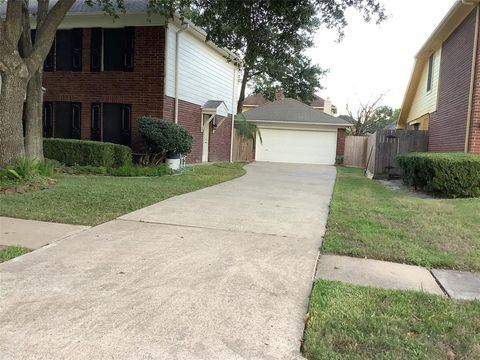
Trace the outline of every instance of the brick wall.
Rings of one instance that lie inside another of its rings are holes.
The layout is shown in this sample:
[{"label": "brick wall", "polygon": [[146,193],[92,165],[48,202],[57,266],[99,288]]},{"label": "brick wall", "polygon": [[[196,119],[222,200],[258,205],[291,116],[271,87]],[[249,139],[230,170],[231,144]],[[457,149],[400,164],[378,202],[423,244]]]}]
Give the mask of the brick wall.
[{"label": "brick wall", "polygon": [[224,161],[230,161],[231,142],[232,120],[231,113],[214,132],[211,127],[210,137],[209,156],[209,161],[213,162]]},{"label": "brick wall", "polygon": [[163,111],[165,66],[164,65],[165,27],[136,27],[135,31],[134,48],[134,72],[128,72],[90,72],[90,53],[91,33],[90,29],[83,29],[82,72],[44,72],[45,101],[61,101],[82,102],[81,112],[82,124],[81,136],[85,139],[90,139],[90,109],[92,103],[97,102],[130,104],[132,108],[132,146],[135,152],[139,150],[139,138],[135,120],[140,116],[148,115],[162,117]]},{"label": "brick wall", "polygon": [[343,163],[343,159],[345,146],[345,143],[346,129],[338,129],[337,132],[337,140],[336,155],[337,163]]},{"label": "brick wall", "polygon": [[[164,95],[165,64],[164,60],[165,38],[165,27],[136,27],[135,31],[134,50],[134,72],[117,71],[97,72],[90,72],[90,55],[91,29],[83,29],[82,72],[44,72],[45,101],[81,102],[81,138],[86,139],[91,139],[91,103],[111,103],[130,104],[132,109],[132,147],[135,152],[141,152],[140,141],[136,121],[140,116],[153,116],[174,121],[174,98]],[[179,123],[193,135],[194,141],[192,152],[186,157],[189,163],[201,162],[203,136],[200,128],[201,120],[201,105],[179,100]],[[231,117],[210,136],[210,161],[228,161],[230,154],[230,137]]]},{"label": "brick wall", "polygon": [[468,152],[480,153],[480,37],[478,38],[479,43],[477,48],[477,52],[475,68],[475,75],[472,107],[470,127],[470,132]]},{"label": "brick wall", "polygon": [[[201,131],[201,106],[181,100],[180,99],[178,109],[179,112],[178,117],[178,123],[182,126],[188,131],[192,134],[194,140],[191,153],[187,156],[186,163],[196,163],[202,161],[202,153],[203,135]],[[173,121],[173,115],[172,118]]]},{"label": "brick wall", "polygon": [[464,151],[470,86],[473,44],[474,40],[475,18],[475,11],[474,10],[450,36],[443,44],[442,49],[440,68],[437,110],[430,118],[429,131],[429,151]]}]

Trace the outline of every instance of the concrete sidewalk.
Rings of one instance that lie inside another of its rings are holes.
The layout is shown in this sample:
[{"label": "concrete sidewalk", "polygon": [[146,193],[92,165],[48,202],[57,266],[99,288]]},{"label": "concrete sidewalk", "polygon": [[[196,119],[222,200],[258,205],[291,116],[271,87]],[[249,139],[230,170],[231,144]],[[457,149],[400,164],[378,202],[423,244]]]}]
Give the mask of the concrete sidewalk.
[{"label": "concrete sidewalk", "polygon": [[40,221],[20,219],[5,217],[0,217],[0,245],[9,245],[20,246],[32,249],[36,249],[55,242],[59,240],[73,235],[83,231],[89,228],[88,226],[64,224]]},{"label": "concrete sidewalk", "polygon": [[84,231],[76,235],[0,265],[0,359],[74,359],[244,360],[301,359],[300,348],[316,259],[328,214],[328,208],[335,180],[335,168],[326,166],[255,163],[246,166],[247,174],[240,178],[195,192],[172,198],[126,216]]},{"label": "concrete sidewalk", "polygon": [[334,280],[359,285],[392,289],[424,291],[430,293],[440,295],[447,295],[452,298],[467,300],[480,299],[480,273],[475,273],[434,269],[430,271],[423,267],[377,260],[335,255],[322,254],[317,265],[316,278],[321,279]]},{"label": "concrete sidewalk", "polygon": [[376,260],[334,255],[321,255],[319,261],[317,269],[317,278],[321,279],[334,280],[360,285],[393,289],[425,291],[431,293],[440,295],[444,294],[429,271],[422,267],[396,263]]}]

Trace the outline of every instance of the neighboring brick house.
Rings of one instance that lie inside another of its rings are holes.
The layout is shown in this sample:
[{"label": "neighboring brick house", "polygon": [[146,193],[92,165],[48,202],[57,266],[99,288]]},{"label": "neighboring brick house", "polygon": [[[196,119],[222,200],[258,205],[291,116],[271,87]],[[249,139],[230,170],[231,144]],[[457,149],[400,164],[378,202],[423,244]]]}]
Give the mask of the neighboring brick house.
[{"label": "neighboring brick house", "polygon": [[[316,95],[315,95],[313,100],[308,104],[315,109],[326,113],[332,115],[337,115],[337,106],[333,105],[330,99],[328,97],[326,100]],[[259,94],[251,94],[245,98],[242,107],[242,113],[252,109],[265,104],[269,102],[263,95]]]},{"label": "neighboring brick house", "polygon": [[77,1],[59,28],[55,41],[44,67],[44,136],[51,137],[78,138],[119,143],[131,146],[134,152],[142,152],[136,121],[140,116],[153,116],[177,122],[194,136],[193,149],[186,162],[230,161],[233,128],[232,115],[236,105],[236,91],[237,67],[226,58],[235,58],[233,54],[206,41],[206,33],[190,23],[181,23],[179,19],[167,21],[159,15],[147,16],[144,1],[126,1],[127,12],[114,21],[99,9],[89,7],[82,1]]},{"label": "neighboring brick house", "polygon": [[466,1],[457,1],[417,54],[414,69],[406,93],[397,125],[401,129],[429,130],[429,151],[454,151],[480,153],[480,74],[479,19],[479,0]]}]

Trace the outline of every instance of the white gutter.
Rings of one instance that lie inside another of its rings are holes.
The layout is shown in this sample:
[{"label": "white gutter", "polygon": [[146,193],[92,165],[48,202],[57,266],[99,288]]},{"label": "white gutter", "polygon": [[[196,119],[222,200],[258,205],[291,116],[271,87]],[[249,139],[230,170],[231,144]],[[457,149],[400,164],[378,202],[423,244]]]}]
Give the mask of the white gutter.
[{"label": "white gutter", "polygon": [[302,125],[320,125],[325,126],[346,127],[351,127],[354,125],[347,123],[343,124],[333,123],[327,123],[307,122],[283,121],[281,120],[276,121],[274,120],[255,120],[245,119],[249,122],[256,123],[277,124],[289,124],[293,125],[297,124]]},{"label": "white gutter", "polygon": [[233,83],[232,106],[231,112],[232,116],[231,123],[231,136],[230,157],[230,162],[233,162],[233,157],[234,137],[234,120],[235,116],[234,114],[236,106],[236,92],[237,84],[236,80],[237,72],[237,68],[234,68],[233,73]]},{"label": "white gutter", "polygon": [[188,29],[190,25],[187,23],[188,24],[183,24],[181,29],[176,32],[176,42],[175,47],[176,45],[175,54],[175,98],[174,117],[175,123],[178,123],[178,112],[179,100],[178,96],[179,92],[179,79],[178,81],[179,75],[179,42],[180,34]]}]

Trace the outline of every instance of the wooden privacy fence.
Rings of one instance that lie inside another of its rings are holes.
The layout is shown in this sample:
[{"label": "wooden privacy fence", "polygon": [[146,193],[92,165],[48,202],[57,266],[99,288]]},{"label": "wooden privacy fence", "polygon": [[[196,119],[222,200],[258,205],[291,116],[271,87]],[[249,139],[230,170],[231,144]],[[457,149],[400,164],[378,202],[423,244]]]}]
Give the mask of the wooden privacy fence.
[{"label": "wooden privacy fence", "polygon": [[398,154],[408,152],[426,152],[428,147],[428,131],[410,130],[379,130],[368,138],[367,145],[367,163],[368,171],[372,174],[374,178],[393,178],[401,176],[401,170],[396,159]]},{"label": "wooden privacy fence", "polygon": [[233,157],[233,161],[253,161],[255,158],[255,139],[248,139],[243,136],[237,129],[234,129]]},{"label": "wooden privacy fence", "polygon": [[344,161],[344,165],[361,167],[365,168],[367,161],[367,150],[368,136],[347,136],[345,140]]}]

